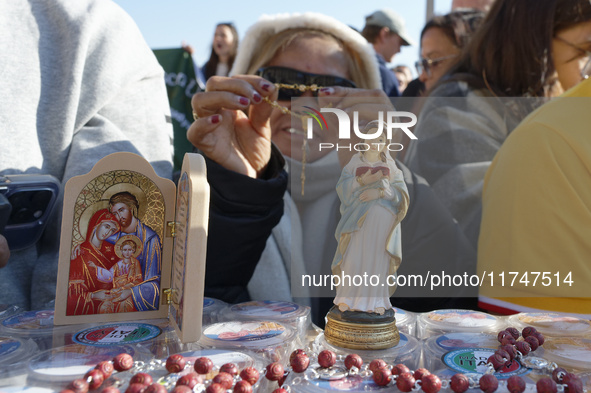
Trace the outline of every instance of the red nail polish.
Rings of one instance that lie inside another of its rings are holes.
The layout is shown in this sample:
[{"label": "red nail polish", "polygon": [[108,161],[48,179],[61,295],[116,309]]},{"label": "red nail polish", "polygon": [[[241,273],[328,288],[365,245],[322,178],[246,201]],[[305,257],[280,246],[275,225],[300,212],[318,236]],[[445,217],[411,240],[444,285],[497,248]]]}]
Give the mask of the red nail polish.
[{"label": "red nail polish", "polygon": [[253,101],[256,103],[260,103],[262,100],[262,98],[256,91],[253,95]]},{"label": "red nail polish", "polygon": [[261,88],[265,91],[269,92],[271,89],[271,85],[267,83],[262,83],[261,86]]},{"label": "red nail polish", "polygon": [[245,97],[241,97],[240,96],[239,101],[241,105],[245,105],[245,106],[249,104],[249,100]]},{"label": "red nail polish", "polygon": [[334,93],[334,89],[330,87],[325,87],[320,89],[321,92],[326,95],[330,95]]},{"label": "red nail polish", "polygon": [[211,122],[212,124],[216,124],[220,122],[221,118],[221,116],[219,115],[215,115],[211,117]]}]

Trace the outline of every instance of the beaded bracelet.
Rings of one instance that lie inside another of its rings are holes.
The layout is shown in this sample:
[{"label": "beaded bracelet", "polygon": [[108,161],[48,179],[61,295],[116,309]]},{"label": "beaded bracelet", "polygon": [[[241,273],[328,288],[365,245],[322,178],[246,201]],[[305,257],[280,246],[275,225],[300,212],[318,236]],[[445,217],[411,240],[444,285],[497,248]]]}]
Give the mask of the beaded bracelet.
[{"label": "beaded bracelet", "polygon": [[[551,377],[544,377],[536,382],[536,393],[584,393],[583,384],[578,376],[544,359],[527,356],[545,342],[544,336],[531,327],[527,327],[522,330],[523,341],[518,341],[520,334],[516,328],[508,328],[498,333],[500,347],[488,360],[488,370],[483,374],[456,374],[448,379],[442,379],[423,367],[413,371],[403,364],[390,365],[382,359],[374,359],[366,366],[358,354],[338,355],[327,349],[317,354],[298,349],[291,353],[287,370],[278,362],[274,362],[259,370],[253,367],[247,367],[240,371],[234,363],[228,363],[216,368],[210,358],[200,357],[192,364],[179,354],[169,356],[166,361],[154,360],[148,363],[134,361],[130,355],[123,353],[118,355],[111,361],[103,361],[87,373],[84,378],[74,380],[63,393],[84,393],[98,388],[113,375],[114,371],[137,371],[131,378],[125,393],[163,393],[167,392],[182,393],[201,391],[208,393],[224,393],[231,389],[233,393],[251,393],[258,382],[261,374],[269,381],[277,381],[279,386],[273,393],[287,393],[298,391],[298,386],[306,382],[321,380],[331,380],[355,376],[372,379],[379,386],[396,386],[401,392],[422,391],[426,393],[437,393],[442,389],[450,389],[455,393],[463,393],[472,388],[479,388],[485,393],[493,393],[503,384],[510,393],[524,393],[527,383],[520,377],[515,375],[500,383],[493,373],[514,360],[527,367],[551,374]],[[110,386],[103,388],[100,393],[120,393],[119,387],[125,384],[116,378]],[[149,371],[164,366],[169,374],[154,381]],[[191,367],[195,370],[182,376],[177,374]],[[217,371],[216,375],[209,380],[202,377]],[[310,367],[311,357],[316,359],[317,367]]]}]

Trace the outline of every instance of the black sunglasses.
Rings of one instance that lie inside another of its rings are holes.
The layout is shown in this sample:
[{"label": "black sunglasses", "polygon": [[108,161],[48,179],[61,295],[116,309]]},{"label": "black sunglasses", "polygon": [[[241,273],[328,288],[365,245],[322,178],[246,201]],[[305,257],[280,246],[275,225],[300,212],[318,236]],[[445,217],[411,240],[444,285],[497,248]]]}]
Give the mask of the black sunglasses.
[{"label": "black sunglasses", "polygon": [[[345,78],[331,75],[323,75],[308,73],[284,67],[272,66],[260,68],[257,72],[257,75],[275,84],[299,85],[310,86],[315,85],[320,88],[334,86],[356,88],[355,83]],[[288,100],[299,97],[307,90],[303,89],[303,91],[297,88],[279,88],[278,100]],[[317,97],[317,91],[312,91],[313,95]]]}]

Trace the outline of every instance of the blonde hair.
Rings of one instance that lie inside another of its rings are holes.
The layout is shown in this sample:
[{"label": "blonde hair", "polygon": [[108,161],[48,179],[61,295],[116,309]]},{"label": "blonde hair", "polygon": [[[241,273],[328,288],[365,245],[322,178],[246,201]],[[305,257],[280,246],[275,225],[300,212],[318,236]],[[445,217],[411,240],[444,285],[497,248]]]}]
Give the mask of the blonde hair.
[{"label": "blonde hair", "polygon": [[259,53],[252,53],[247,71],[247,74],[254,74],[260,68],[270,63],[273,58],[284,51],[291,45],[301,39],[306,38],[320,37],[332,40],[338,44],[343,50],[347,64],[346,64],[350,79],[360,88],[368,89],[372,88],[368,72],[363,69],[363,63],[359,53],[353,50],[337,37],[321,30],[306,28],[296,28],[284,30],[275,35],[262,46]]}]

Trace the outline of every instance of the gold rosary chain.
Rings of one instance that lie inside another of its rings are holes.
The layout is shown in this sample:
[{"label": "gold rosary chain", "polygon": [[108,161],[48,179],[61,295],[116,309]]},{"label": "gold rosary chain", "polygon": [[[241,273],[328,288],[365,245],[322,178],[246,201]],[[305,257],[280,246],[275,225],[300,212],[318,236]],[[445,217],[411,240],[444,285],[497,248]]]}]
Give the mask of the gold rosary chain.
[{"label": "gold rosary chain", "polygon": [[[277,89],[287,89],[298,90],[302,92],[309,91],[315,92],[323,88],[323,86],[319,86],[315,84],[310,85],[298,84],[293,84],[273,83]],[[276,101],[271,101],[268,97],[264,97],[263,101],[269,104],[274,108],[278,109],[284,114],[290,114],[300,118],[307,117],[295,112],[293,112],[288,108],[281,105]]]}]

